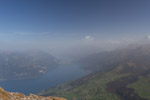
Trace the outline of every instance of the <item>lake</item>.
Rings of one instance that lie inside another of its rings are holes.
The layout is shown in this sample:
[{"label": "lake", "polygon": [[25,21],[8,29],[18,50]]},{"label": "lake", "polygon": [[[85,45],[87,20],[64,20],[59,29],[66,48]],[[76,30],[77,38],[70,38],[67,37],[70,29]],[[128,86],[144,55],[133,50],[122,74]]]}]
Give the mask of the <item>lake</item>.
[{"label": "lake", "polygon": [[73,64],[69,64],[67,65],[62,65],[51,71],[46,73],[47,74],[45,74],[38,78],[33,79],[19,80],[10,80],[2,81],[0,82],[0,86],[6,90],[12,92],[18,92],[26,94],[33,93],[37,93],[42,90],[45,89],[53,87],[57,85],[65,82],[70,80],[74,80],[84,76],[88,74],[89,73],[79,67],[78,65]]}]

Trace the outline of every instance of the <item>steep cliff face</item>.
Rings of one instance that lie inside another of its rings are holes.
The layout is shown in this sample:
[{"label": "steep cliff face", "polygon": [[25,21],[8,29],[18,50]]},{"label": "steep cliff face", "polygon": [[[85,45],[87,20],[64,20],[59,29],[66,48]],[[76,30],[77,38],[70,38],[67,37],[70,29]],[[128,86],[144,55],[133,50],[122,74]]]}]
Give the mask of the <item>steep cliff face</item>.
[{"label": "steep cliff face", "polygon": [[51,96],[47,97],[37,96],[38,95],[31,94],[28,96],[23,95],[25,94],[18,93],[8,92],[1,88],[0,89],[0,100],[67,100],[63,98],[53,97],[49,97]]}]

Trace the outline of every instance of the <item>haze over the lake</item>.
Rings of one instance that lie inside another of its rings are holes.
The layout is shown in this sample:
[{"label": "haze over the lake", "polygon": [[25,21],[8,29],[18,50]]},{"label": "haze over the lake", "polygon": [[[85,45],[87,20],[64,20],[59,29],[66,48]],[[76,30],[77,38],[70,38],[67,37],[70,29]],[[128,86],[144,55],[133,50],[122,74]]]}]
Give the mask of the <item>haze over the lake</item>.
[{"label": "haze over the lake", "polygon": [[149,5],[150,1],[148,0],[95,0],[91,2],[91,0],[20,0],[15,0],[11,1],[7,0],[0,0],[0,40],[1,50],[15,50],[38,49],[43,50],[48,52],[55,56],[60,57],[64,57],[68,56],[75,57],[79,55],[84,55],[92,53],[96,53],[105,50],[111,50],[117,47],[122,46],[133,43],[140,40],[144,37],[150,35],[150,15],[149,11],[150,7]]}]

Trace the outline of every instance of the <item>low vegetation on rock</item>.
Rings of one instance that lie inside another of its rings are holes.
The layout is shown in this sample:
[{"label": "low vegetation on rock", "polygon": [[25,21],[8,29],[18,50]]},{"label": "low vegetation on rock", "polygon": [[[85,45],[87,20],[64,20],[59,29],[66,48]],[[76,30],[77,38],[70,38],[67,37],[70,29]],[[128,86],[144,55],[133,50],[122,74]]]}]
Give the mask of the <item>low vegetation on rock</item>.
[{"label": "low vegetation on rock", "polygon": [[23,95],[25,94],[19,93],[8,92],[1,88],[0,89],[0,100],[67,100],[65,98],[51,97],[52,96],[46,97],[39,96],[32,94],[31,94],[28,96]]}]

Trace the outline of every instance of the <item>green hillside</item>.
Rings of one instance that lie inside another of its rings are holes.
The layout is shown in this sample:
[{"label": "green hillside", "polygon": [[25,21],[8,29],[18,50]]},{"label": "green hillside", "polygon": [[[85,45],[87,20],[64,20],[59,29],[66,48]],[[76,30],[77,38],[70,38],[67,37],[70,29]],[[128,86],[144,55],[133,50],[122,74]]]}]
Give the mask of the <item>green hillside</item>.
[{"label": "green hillside", "polygon": [[[47,89],[40,92],[39,95],[49,96],[51,95],[55,96],[59,96],[67,98],[69,100],[150,100],[150,49],[144,46],[145,47],[140,47],[128,50],[129,49],[121,50],[117,54],[115,50],[114,52],[116,53],[114,56],[113,50],[111,53],[105,55],[105,59],[109,60],[107,61],[111,61],[110,65],[106,64],[106,61],[104,60],[99,59],[101,62],[100,68],[96,68],[93,70],[98,70],[100,71],[96,71],[89,75],[83,78],[65,83],[54,88]],[[98,60],[96,62],[92,61],[93,65],[99,64]],[[111,55],[113,55],[112,60],[111,59],[107,59],[110,57],[107,57]],[[118,55],[120,59],[114,60]],[[88,68],[88,70],[92,68],[91,64]],[[98,58],[100,57],[95,57]],[[90,59],[92,58],[87,58]]]},{"label": "green hillside", "polygon": [[[141,83],[141,85],[145,86],[143,89],[143,92],[148,92],[146,93],[142,93],[144,94],[143,96],[139,94],[141,90],[138,89],[139,86],[134,85],[137,90],[137,92],[132,91],[133,88],[131,87],[135,80],[136,81],[138,82],[136,78],[138,76],[142,77],[143,75],[143,73],[132,73],[132,71],[124,72],[124,66],[119,66],[114,69],[110,71],[106,72],[100,72],[93,75],[93,74],[83,78],[79,80],[69,82],[52,89],[48,89],[41,92],[39,95],[50,96],[48,95],[61,96],[66,98],[69,100],[150,100],[150,99],[146,99],[144,98],[148,98],[150,94],[149,89],[147,86],[149,86],[148,82],[146,87],[145,82]],[[126,85],[130,85],[131,84],[130,88]],[[123,91],[121,90],[122,88],[123,90]],[[126,98],[128,99],[125,99]]]},{"label": "green hillside", "polygon": [[140,76],[138,80],[139,81],[137,81],[133,83],[128,85],[129,88],[133,88],[135,90],[135,94],[136,93],[140,96],[147,99],[148,100],[150,100],[150,72],[148,75],[144,77],[145,76]]},{"label": "green hillside", "polygon": [[107,90],[107,83],[108,83],[117,79],[121,77],[127,76],[130,74],[118,74],[116,73],[122,69],[119,67],[111,71],[101,75],[100,73],[87,77],[83,78],[83,81],[87,81],[80,84],[81,83],[77,84],[79,83],[76,84],[79,85],[74,87],[74,84],[72,87],[71,85],[69,86],[67,85],[72,83],[74,82],[70,82],[65,84],[61,86],[56,87],[58,88],[50,89],[49,91],[49,89],[42,92],[41,93],[41,94],[46,96],[56,94],[54,95],[59,95],[65,97],[69,100],[100,100],[98,99],[105,100],[120,100],[118,96],[108,91]]}]

